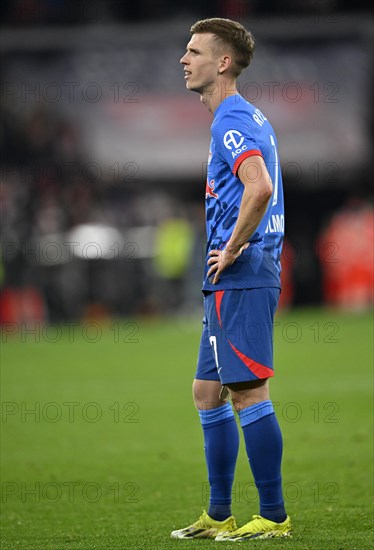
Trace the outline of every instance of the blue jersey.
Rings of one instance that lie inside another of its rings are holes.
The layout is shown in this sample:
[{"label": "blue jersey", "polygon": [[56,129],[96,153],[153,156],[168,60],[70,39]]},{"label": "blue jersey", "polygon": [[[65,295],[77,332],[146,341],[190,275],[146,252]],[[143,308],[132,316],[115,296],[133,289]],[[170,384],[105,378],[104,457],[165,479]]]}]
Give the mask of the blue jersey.
[{"label": "blue jersey", "polygon": [[243,289],[267,287],[280,287],[280,258],[284,234],[284,207],[282,178],[277,149],[277,142],[274,130],[263,113],[238,94],[226,98],[216,110],[211,128],[211,141],[207,172],[206,195],[207,263],[209,251],[215,249],[223,250],[230,238],[237,220],[244,187],[237,175],[240,164],[245,159],[254,155],[262,156],[273,183],[273,193],[264,217],[249,240],[250,245],[236,260],[230,267],[223,271],[217,284],[212,285],[213,276],[207,278],[208,266],[205,262],[203,290],[212,291],[227,289]]}]

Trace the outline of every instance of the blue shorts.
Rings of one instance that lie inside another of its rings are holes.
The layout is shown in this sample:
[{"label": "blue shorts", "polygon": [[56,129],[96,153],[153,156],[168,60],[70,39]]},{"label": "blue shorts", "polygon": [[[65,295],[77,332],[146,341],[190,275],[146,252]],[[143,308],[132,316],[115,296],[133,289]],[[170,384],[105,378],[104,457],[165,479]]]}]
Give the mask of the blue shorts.
[{"label": "blue shorts", "polygon": [[279,288],[255,288],[257,289],[225,290],[205,293],[204,304],[205,315],[203,321],[203,328],[196,374],[195,379],[220,381],[224,385],[237,382],[242,382],[273,377],[273,319],[277,306],[280,293]]}]

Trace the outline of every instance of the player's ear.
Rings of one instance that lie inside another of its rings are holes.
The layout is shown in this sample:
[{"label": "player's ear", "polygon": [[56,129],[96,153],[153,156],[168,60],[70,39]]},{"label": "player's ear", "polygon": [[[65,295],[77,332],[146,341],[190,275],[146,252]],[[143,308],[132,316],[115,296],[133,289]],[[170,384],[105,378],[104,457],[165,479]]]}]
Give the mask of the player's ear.
[{"label": "player's ear", "polygon": [[228,70],[232,63],[231,57],[228,55],[224,55],[220,60],[218,71],[219,74],[223,74],[224,72]]}]

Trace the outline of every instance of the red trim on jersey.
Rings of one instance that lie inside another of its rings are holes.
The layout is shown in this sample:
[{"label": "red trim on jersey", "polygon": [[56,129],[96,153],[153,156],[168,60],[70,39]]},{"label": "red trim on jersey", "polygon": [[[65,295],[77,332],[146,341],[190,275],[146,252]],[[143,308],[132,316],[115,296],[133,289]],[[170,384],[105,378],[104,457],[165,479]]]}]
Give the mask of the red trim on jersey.
[{"label": "red trim on jersey", "polygon": [[215,291],[215,301],[216,311],[220,327],[222,328],[221,314],[220,310],[221,304],[225,290]]},{"label": "red trim on jersey", "polygon": [[244,363],[253,374],[260,379],[265,379],[273,376],[274,374],[273,370],[253,360],[245,355],[237,349],[236,349],[234,345],[229,341],[230,346],[236,354]]},{"label": "red trim on jersey", "polygon": [[263,157],[263,156],[260,150],[250,150],[242,153],[236,160],[234,164],[233,170],[232,170],[234,175],[236,176],[238,170],[241,163],[247,158],[251,156],[259,156]]}]

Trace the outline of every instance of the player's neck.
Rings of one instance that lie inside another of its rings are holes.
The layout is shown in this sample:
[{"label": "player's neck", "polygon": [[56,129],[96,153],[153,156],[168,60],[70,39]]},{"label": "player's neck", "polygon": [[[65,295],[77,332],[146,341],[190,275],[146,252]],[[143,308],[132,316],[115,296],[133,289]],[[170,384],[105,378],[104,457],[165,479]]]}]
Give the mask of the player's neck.
[{"label": "player's neck", "polygon": [[229,82],[225,80],[221,83],[216,83],[215,85],[207,87],[207,90],[202,93],[200,97],[203,104],[207,107],[210,112],[214,113],[221,103],[227,98],[238,93],[235,80]]}]

